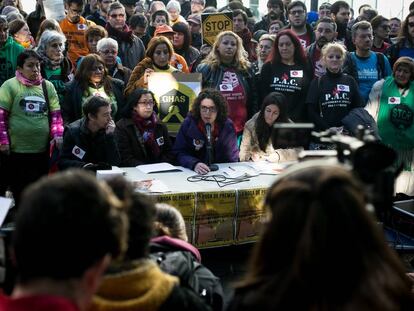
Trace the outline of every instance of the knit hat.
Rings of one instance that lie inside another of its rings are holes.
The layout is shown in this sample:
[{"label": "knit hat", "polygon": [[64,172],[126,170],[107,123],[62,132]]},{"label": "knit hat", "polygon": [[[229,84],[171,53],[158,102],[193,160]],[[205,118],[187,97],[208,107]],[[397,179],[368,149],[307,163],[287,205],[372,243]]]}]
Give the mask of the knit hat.
[{"label": "knit hat", "polygon": [[155,31],[154,36],[157,36],[161,34],[173,34],[175,33],[173,29],[169,26],[164,24],[157,27]]}]

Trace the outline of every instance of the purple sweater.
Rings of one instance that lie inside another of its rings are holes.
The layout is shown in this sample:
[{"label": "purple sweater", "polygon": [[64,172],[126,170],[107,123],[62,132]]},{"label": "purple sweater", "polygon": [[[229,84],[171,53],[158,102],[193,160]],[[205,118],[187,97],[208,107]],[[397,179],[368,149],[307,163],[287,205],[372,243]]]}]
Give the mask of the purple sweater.
[{"label": "purple sweater", "polygon": [[[194,169],[195,165],[199,162],[207,163],[207,154],[206,150],[207,138],[197,127],[197,121],[190,115],[188,115],[182,124],[176,138],[173,150],[179,165],[190,169]],[[213,143],[213,158],[212,163],[217,163],[238,162],[239,152],[237,145],[237,139],[234,127],[232,122],[228,117],[223,126],[220,128],[219,135]]]}]

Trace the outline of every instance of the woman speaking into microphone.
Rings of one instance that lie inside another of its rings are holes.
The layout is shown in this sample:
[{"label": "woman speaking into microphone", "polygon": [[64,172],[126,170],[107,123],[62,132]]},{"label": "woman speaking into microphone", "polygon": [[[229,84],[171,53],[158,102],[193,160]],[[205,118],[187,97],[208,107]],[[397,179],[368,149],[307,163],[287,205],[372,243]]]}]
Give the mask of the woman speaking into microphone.
[{"label": "woman speaking into microphone", "polygon": [[227,116],[227,105],[225,100],[219,91],[212,89],[204,89],[196,98],[188,115],[183,122],[177,135],[173,150],[179,165],[193,170],[199,174],[206,174],[211,170],[210,163],[218,163],[237,162],[239,155],[236,134],[233,123]]}]

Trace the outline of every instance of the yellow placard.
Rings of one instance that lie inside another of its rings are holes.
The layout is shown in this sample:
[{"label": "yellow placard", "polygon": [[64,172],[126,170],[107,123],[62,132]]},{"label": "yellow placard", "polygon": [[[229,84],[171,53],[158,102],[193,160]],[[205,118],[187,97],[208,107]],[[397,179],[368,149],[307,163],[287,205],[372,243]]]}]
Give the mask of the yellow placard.
[{"label": "yellow placard", "polygon": [[195,204],[195,193],[181,193],[177,194],[161,194],[154,196],[157,202],[161,203],[165,203],[173,206],[177,208],[181,213],[185,221],[187,234],[190,243],[193,243],[194,222]]},{"label": "yellow placard", "polygon": [[262,226],[263,217],[265,216],[265,211],[263,202],[267,189],[265,188],[259,188],[261,189],[239,190],[238,193],[238,213],[236,223],[236,239],[237,243],[242,243],[250,241],[254,241],[258,239]]},{"label": "yellow placard", "polygon": [[236,202],[236,192],[234,191],[197,192],[197,199],[195,233],[195,244],[199,247],[212,247],[233,244],[234,238],[234,222]]},{"label": "yellow placard", "polygon": [[233,31],[233,16],[232,12],[222,12],[224,13],[203,14],[201,15],[202,21],[202,33],[203,43],[211,46],[213,45],[218,34],[224,31]]}]

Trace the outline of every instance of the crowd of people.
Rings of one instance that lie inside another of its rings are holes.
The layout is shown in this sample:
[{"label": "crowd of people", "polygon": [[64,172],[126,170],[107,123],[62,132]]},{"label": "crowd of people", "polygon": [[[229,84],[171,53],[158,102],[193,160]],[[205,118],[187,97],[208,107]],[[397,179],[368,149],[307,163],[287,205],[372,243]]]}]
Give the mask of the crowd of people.
[{"label": "crowd of people", "polygon": [[[0,193],[10,188],[18,204],[21,191],[27,185],[47,173],[51,154],[58,159],[57,168],[80,167],[93,170],[108,168],[115,165],[127,166],[165,161],[189,168],[200,174],[208,174],[210,162],[259,161],[283,161],[295,159],[294,152],[272,145],[271,133],[275,122],[312,122],[318,129],[352,136],[355,115],[369,116],[362,111],[368,111],[379,129],[379,138],[399,152],[399,160],[409,172],[414,160],[412,149],[414,57],[414,4],[404,20],[384,17],[368,5],[361,6],[356,17],[351,19],[351,7],[344,1],[319,4],[319,12],[309,12],[302,1],[267,0],[268,13],[256,22],[250,10],[236,0],[219,9],[205,0],[152,1],[146,10],[140,2],[101,0],[86,3],[82,0],[64,0],[66,17],[59,21],[45,18],[42,0],[37,1],[36,10],[28,15],[22,11],[19,1],[5,1],[0,9],[0,53],[3,64],[0,68],[0,132],[1,172]],[[154,72],[173,73],[199,72],[202,77],[202,91],[192,105],[176,136],[169,132],[158,116],[157,98],[148,89],[149,78]],[[202,44],[200,14],[233,11],[233,29],[218,34],[213,45]],[[311,144],[311,148],[329,148],[321,144]],[[207,140],[206,124],[212,132]]]},{"label": "crowd of people", "polygon": [[[173,207],[154,204],[138,194],[122,179],[99,185],[88,173],[117,166],[129,167],[144,164],[166,162],[185,167],[203,175],[213,170],[210,164],[243,161],[290,162],[297,159],[297,151],[273,144],[272,129],[275,123],[314,123],[317,130],[353,136],[357,115],[373,122],[380,140],[398,152],[396,164],[411,174],[414,170],[414,1],[410,6],[410,13],[402,19],[383,16],[369,5],[363,5],[355,13],[346,1],[320,4],[318,12],[309,12],[303,1],[267,0],[267,12],[260,21],[238,0],[232,0],[221,9],[214,0],[181,0],[138,2],[130,0],[64,0],[65,18],[58,21],[46,17],[42,0],[36,0],[36,11],[26,14],[19,0],[2,0],[0,4],[0,196],[11,191],[18,211],[12,249],[19,277],[11,297],[0,296],[0,310],[197,310],[222,310],[223,292],[218,279],[201,264],[200,252],[187,241],[183,219]],[[410,282],[396,256],[385,245],[384,239],[365,208],[367,203],[361,187],[347,171],[337,166],[316,165],[311,168],[301,165],[283,175],[268,191],[266,202],[268,217],[261,237],[255,248],[247,274],[237,285],[229,310],[277,309],[338,310],[412,310],[414,305]],[[151,74],[156,73],[200,73],[202,89],[194,100],[177,133],[170,133],[159,117],[158,99],[148,87]],[[234,29],[219,33],[211,46],[202,42],[201,14],[232,11]],[[177,257],[198,271],[189,278],[168,269]],[[324,144],[313,143],[310,148],[330,148]],[[68,171],[41,178],[54,170]],[[345,272],[338,278],[338,268]],[[75,173],[68,168],[83,169]]]}]

